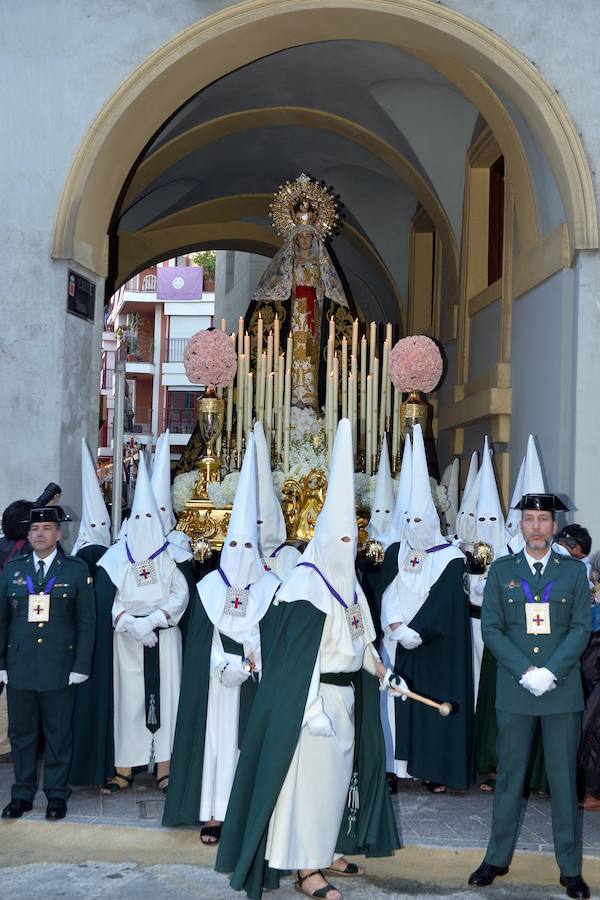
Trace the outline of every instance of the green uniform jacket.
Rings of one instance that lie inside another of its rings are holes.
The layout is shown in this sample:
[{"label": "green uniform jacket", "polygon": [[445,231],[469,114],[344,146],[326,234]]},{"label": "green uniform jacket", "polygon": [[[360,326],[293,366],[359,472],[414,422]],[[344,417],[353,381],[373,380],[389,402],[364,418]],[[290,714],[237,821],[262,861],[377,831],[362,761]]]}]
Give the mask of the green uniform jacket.
[{"label": "green uniform jacket", "polygon": [[63,557],[58,551],[45,579],[57,577],[51,592],[49,619],[48,623],[28,622],[28,574],[37,585],[32,554],[19,556],[9,562],[0,576],[0,669],[7,669],[10,687],[17,690],[50,691],[67,687],[70,672],[90,675],[94,643],[95,613],[94,593],[87,565],[75,557]]},{"label": "green uniform jacket", "polygon": [[[585,567],[577,560],[552,552],[539,585],[534,586],[534,579],[523,551],[517,554],[501,557],[491,565],[484,592],[481,620],[483,640],[497,660],[496,708],[506,712],[535,716],[580,711],[584,706],[579,660],[588,642],[591,631],[591,610],[588,584]],[[549,606],[551,634],[528,634],[525,614],[526,596],[521,581],[529,583],[533,595],[541,597],[550,582]],[[539,697],[535,697],[519,684],[519,679],[530,666],[547,668],[557,677],[557,688]]]}]

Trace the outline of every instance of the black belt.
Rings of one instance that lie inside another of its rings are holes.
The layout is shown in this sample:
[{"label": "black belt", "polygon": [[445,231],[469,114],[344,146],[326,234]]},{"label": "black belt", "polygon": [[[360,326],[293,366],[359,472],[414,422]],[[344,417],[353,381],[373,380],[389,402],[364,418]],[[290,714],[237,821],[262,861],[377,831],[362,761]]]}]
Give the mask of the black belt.
[{"label": "black belt", "polygon": [[229,637],[222,633],[220,633],[222,643],[224,652],[244,657],[244,652],[243,645],[235,641]]},{"label": "black belt", "polygon": [[329,673],[321,673],[320,678],[321,683],[339,686],[354,686],[355,688],[360,679],[361,669],[353,672]]},{"label": "black belt", "polygon": [[470,603],[470,617],[480,620],[481,618],[481,607],[477,606],[474,604]]}]

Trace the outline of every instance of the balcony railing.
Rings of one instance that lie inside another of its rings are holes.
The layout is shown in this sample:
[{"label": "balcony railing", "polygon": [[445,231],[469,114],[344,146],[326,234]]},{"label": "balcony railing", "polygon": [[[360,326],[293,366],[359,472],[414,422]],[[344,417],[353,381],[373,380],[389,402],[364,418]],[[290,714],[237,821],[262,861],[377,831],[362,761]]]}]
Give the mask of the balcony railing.
[{"label": "balcony railing", "polygon": [[112,390],[114,382],[114,369],[103,369],[102,372],[101,385],[101,389]]},{"label": "balcony railing", "polygon": [[197,421],[194,409],[180,409],[166,408],[164,411],[164,427],[169,429],[171,433],[180,434],[191,434]]},{"label": "balcony railing", "polygon": [[185,348],[190,338],[167,338],[165,341],[165,362],[183,362]]},{"label": "balcony railing", "polygon": [[152,408],[136,407],[134,411],[125,411],[125,418],[124,430],[126,434],[147,434],[151,432],[152,428]]}]

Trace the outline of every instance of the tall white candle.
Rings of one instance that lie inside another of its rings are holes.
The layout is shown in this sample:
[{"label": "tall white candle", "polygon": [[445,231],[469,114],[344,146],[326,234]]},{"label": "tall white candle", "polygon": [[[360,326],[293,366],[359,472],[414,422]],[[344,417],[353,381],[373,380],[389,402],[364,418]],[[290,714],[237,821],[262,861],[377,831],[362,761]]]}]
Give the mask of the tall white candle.
[{"label": "tall white candle", "polygon": [[273,334],[270,330],[267,340],[266,361],[266,377],[268,378],[269,374],[273,371],[273,361],[274,343]]},{"label": "tall white candle", "polygon": [[277,313],[275,316],[273,332],[274,340],[274,347],[273,351],[275,360],[279,357],[280,349],[280,321]]},{"label": "tall white candle", "polygon": [[346,336],[343,336],[342,343],[342,355],[341,380],[342,418],[348,418],[348,342]]},{"label": "tall white candle", "polygon": [[388,322],[386,324],[385,339],[388,341],[391,351],[393,338],[392,337],[392,323]]},{"label": "tall white candle", "polygon": [[337,353],[335,353],[333,361],[333,419],[332,423],[334,436],[337,429],[339,414],[339,359]]},{"label": "tall white candle", "polygon": [[392,461],[395,467],[396,466],[399,452],[399,419],[400,393],[394,385],[393,390],[394,395],[393,402],[392,427]]},{"label": "tall white candle", "polygon": [[224,318],[221,319],[221,324],[220,329],[222,332],[226,332],[226,319]]},{"label": "tall white candle", "polygon": [[375,322],[371,322],[370,327],[369,354],[369,374],[373,374],[374,359],[376,354],[377,336],[377,327]]},{"label": "tall white candle", "polygon": [[286,374],[289,370],[291,372],[293,364],[293,339],[291,335],[287,339],[286,347],[285,368]]},{"label": "tall white candle", "polygon": [[291,371],[288,369],[285,374],[284,397],[283,439],[284,451],[283,469],[286,475],[289,471],[290,428],[291,404]]},{"label": "tall white candle", "polygon": [[329,320],[329,338],[333,340],[335,344],[335,320],[333,316],[331,316]]},{"label": "tall white candle", "polygon": [[246,370],[247,372],[252,369],[251,360],[251,346],[250,337],[247,331],[244,337],[244,354],[246,358]]},{"label": "tall white candle", "polygon": [[241,355],[244,351],[244,319],[241,315],[238,320],[238,340],[237,345],[238,351],[238,355]]},{"label": "tall white candle", "polygon": [[266,387],[265,412],[265,435],[269,456],[271,455],[272,435],[273,392],[274,384],[274,373],[270,372],[267,376]]},{"label": "tall white candle", "polygon": [[374,457],[376,456],[378,444],[377,438],[378,432],[379,389],[379,359],[375,356],[373,364],[372,393],[372,453]]},{"label": "tall white candle", "polygon": [[278,382],[276,400],[275,406],[276,410],[276,434],[275,441],[276,465],[279,465],[282,450],[284,387],[285,379],[285,358],[284,354],[280,354],[278,360]]},{"label": "tall white candle", "polygon": [[359,326],[358,319],[354,319],[353,322],[352,336],[351,351],[351,356],[358,356],[358,346]]},{"label": "tall white candle", "polygon": [[366,437],[366,408],[368,364],[367,359],[367,343],[366,336],[363,335],[361,339],[361,360],[360,383],[360,412],[359,416],[360,428],[360,445],[364,449]]},{"label": "tall white candle", "polygon": [[389,350],[389,344],[386,338],[383,347],[383,353],[381,377],[381,402],[379,416],[379,438],[382,438],[386,428],[386,419],[388,404],[388,385],[389,379],[388,372]]},{"label": "tall white candle", "polygon": [[253,394],[253,374],[251,371],[247,373],[247,384],[246,407],[246,423],[245,427],[246,433],[246,441],[247,441],[252,430],[252,416]]},{"label": "tall white candle", "polygon": [[258,316],[257,327],[257,361],[263,350],[263,320],[260,312]]},{"label": "tall white candle", "polygon": [[368,375],[366,389],[366,430],[365,453],[365,471],[367,475],[371,475],[372,469],[372,423],[373,419],[372,410],[372,386],[373,380],[371,375]]},{"label": "tall white candle", "polygon": [[353,429],[354,419],[354,377],[353,379],[352,371],[348,377],[347,390],[347,416],[350,422],[353,442],[353,458],[355,455],[355,449],[356,451],[354,428]]}]

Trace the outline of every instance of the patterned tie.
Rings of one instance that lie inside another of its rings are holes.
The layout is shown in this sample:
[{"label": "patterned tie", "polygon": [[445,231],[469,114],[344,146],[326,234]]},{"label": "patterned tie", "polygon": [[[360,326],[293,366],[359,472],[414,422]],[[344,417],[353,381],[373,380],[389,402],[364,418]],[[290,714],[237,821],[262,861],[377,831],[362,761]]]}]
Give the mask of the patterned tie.
[{"label": "patterned tie", "polygon": [[39,560],[37,566],[38,564],[37,578],[38,576],[38,583],[41,584],[44,578],[44,574],[45,564],[43,560]]},{"label": "patterned tie", "polygon": [[535,573],[534,580],[536,584],[540,582],[542,577],[542,573],[543,565],[541,562],[535,562],[534,565]]}]

